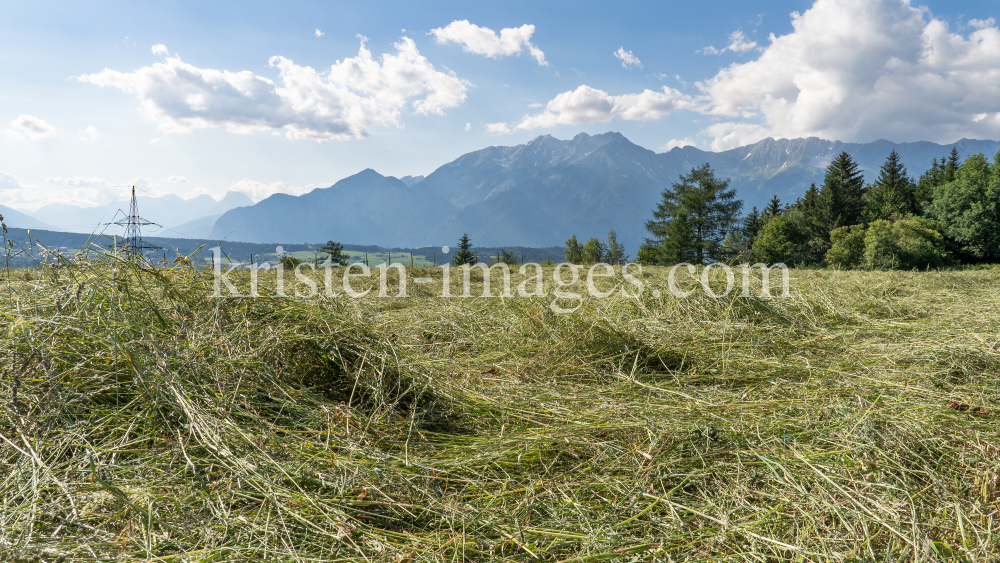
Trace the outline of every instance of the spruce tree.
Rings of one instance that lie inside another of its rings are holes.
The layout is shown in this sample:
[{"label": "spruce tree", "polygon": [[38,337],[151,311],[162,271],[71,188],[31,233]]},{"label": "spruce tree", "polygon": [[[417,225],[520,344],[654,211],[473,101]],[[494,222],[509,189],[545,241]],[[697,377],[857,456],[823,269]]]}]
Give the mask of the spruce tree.
[{"label": "spruce tree", "polygon": [[916,193],[916,197],[918,204],[918,209],[922,211],[931,200],[934,192],[934,188],[945,183],[945,158],[939,162],[937,158],[933,158],[931,167],[921,175],[917,183]]},{"label": "spruce tree", "polygon": [[475,264],[476,260],[476,256],[471,250],[472,246],[468,234],[464,233],[460,239],[458,247],[458,250],[452,260],[452,265],[456,266],[460,266],[464,264]]},{"label": "spruce tree", "polygon": [[685,262],[690,263],[703,263],[703,249],[699,245],[694,226],[686,209],[678,210],[672,220],[665,225],[663,241],[662,241],[660,265],[668,265]]},{"label": "spruce tree", "polygon": [[743,238],[751,244],[758,234],[763,224],[761,213],[757,209],[755,205],[748,215],[743,218],[742,223],[742,232]]},{"label": "spruce tree", "polygon": [[606,247],[602,241],[596,237],[592,237],[583,244],[582,251],[582,261],[586,264],[593,264],[603,262],[605,261]]},{"label": "spruce tree", "polygon": [[957,147],[953,147],[951,152],[944,167],[944,176],[943,181],[946,183],[955,181],[957,177],[959,168],[961,164]]},{"label": "spruce tree", "polygon": [[566,240],[565,258],[566,262],[573,264],[579,264],[583,262],[582,247],[574,234]]},{"label": "spruce tree", "polygon": [[782,213],[782,208],[779,197],[775,194],[772,198],[769,203],[765,208],[764,213],[771,217],[775,217]]},{"label": "spruce tree", "polygon": [[607,237],[606,253],[605,260],[610,264],[621,265],[627,262],[627,257],[624,245],[617,242],[617,234],[615,230],[610,230]]},{"label": "spruce tree", "polygon": [[692,169],[689,174],[680,176],[680,181],[673,184],[662,192],[662,199],[653,213],[653,219],[646,222],[646,228],[654,237],[646,240],[646,246],[659,247],[664,253],[663,258],[667,264],[672,262],[674,256],[693,256],[693,262],[702,263],[717,256],[721,245],[727,234],[738,226],[739,214],[743,204],[736,197],[736,190],[729,187],[729,180],[718,180],[708,163]]},{"label": "spruce tree", "polygon": [[344,252],[342,244],[338,242],[328,241],[324,246],[319,249],[319,252],[326,254],[331,261],[331,264],[335,266],[344,266],[349,262],[350,256]]},{"label": "spruce tree", "polygon": [[900,160],[898,153],[893,150],[880,169],[877,179],[868,189],[865,197],[866,201],[865,219],[869,222],[881,219],[889,220],[898,215],[916,214],[919,210],[915,183],[908,177],[906,168]]},{"label": "spruce tree", "polygon": [[825,231],[824,238],[829,241],[829,232],[841,226],[859,224],[863,218],[865,185],[863,176],[859,170],[857,165],[848,153],[842,151],[827,168],[823,186],[819,193],[819,218]]}]

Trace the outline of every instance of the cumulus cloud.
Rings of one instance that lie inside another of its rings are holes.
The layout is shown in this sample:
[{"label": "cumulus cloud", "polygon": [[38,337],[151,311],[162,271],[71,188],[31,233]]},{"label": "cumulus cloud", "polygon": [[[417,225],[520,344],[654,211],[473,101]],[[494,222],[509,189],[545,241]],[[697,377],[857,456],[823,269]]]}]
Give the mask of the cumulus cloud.
[{"label": "cumulus cloud", "polygon": [[730,44],[722,49],[718,49],[712,46],[705,47],[702,52],[706,54],[720,55],[727,51],[738,53],[743,53],[757,48],[757,43],[748,39],[742,31],[738,30],[729,35]]},{"label": "cumulus cloud", "polygon": [[606,92],[582,84],[576,90],[561,93],[547,103],[543,112],[526,116],[517,124],[516,129],[550,128],[557,125],[599,122],[607,122],[613,120],[623,120],[646,121],[666,118],[671,111],[691,107],[691,99],[674,89],[664,86],[660,92],[647,89],[637,94],[610,95]]},{"label": "cumulus cloud", "polygon": [[100,138],[100,134],[98,130],[95,126],[89,126],[79,132],[83,135],[80,137],[84,140],[88,140],[95,141]]},{"label": "cumulus cloud", "polygon": [[5,131],[7,136],[14,139],[18,139],[26,137],[31,140],[40,140],[52,136],[56,134],[56,129],[41,119],[30,115],[22,114],[10,122],[10,128]]},{"label": "cumulus cloud", "polygon": [[662,152],[667,152],[677,147],[696,146],[696,142],[690,137],[686,137],[682,139],[673,139],[669,141],[658,149]]},{"label": "cumulus cloud", "polygon": [[173,183],[190,183],[189,179],[183,176],[176,176],[172,175],[168,177],[167,181]]},{"label": "cumulus cloud", "polygon": [[319,28],[315,29],[314,36],[318,38],[322,37],[325,35],[324,31],[323,33]]},{"label": "cumulus cloud", "polygon": [[990,20],[977,20],[976,29],[966,36],[951,32],[947,23],[905,0],[817,0],[807,12],[792,14],[793,32],[780,37],[770,35],[770,43],[756,60],[727,67],[709,80],[696,84],[704,94],[698,101],[703,112],[733,120],[714,124],[704,132],[714,138],[712,146],[716,150],[756,141],[766,136],[797,137],[813,136],[849,141],[869,141],[879,139],[916,139],[949,142],[965,137],[994,138],[1000,134],[1000,30]]},{"label": "cumulus cloud", "polygon": [[295,64],[292,60],[279,56],[272,57],[268,64],[279,71],[280,84],[249,71],[234,72],[198,68],[176,57],[127,73],[108,69],[79,77],[80,81],[104,87],[113,87],[137,96],[145,114],[167,132],[187,132],[197,129],[223,126],[235,133],[284,130],[288,138],[319,141],[344,140],[366,136],[369,128],[376,125],[401,127],[400,116],[408,104],[416,114],[444,114],[444,109],[458,106],[466,100],[468,83],[451,72],[440,72],[419,52],[414,42],[405,36],[394,45],[396,52],[374,59],[362,36],[358,56],[335,62],[326,72]]},{"label": "cumulus cloud", "polygon": [[466,52],[483,55],[493,58],[497,58],[513,55],[519,55],[525,48],[541,67],[548,65],[543,52],[529,41],[535,30],[535,25],[525,24],[518,28],[505,28],[501,30],[499,36],[491,29],[474,25],[467,20],[456,21],[445,27],[431,30],[430,34],[434,35],[438,43],[443,44],[450,42],[460,44]]},{"label": "cumulus cloud", "polygon": [[472,126],[472,124],[471,122],[467,122],[465,125],[465,131],[470,131]]},{"label": "cumulus cloud", "polygon": [[0,171],[0,190],[6,190],[19,189],[21,188],[20,181],[14,176],[8,173]]},{"label": "cumulus cloud", "polygon": [[50,177],[46,180],[49,185],[63,187],[108,187],[112,185],[103,178],[97,177]]},{"label": "cumulus cloud", "polygon": [[317,186],[293,187],[282,181],[275,182],[267,184],[252,180],[248,178],[243,179],[229,186],[227,190],[243,192],[253,200],[257,202],[277,193],[283,193],[293,195],[300,195]]},{"label": "cumulus cloud", "polygon": [[513,132],[507,124],[502,122],[497,123],[492,123],[486,124],[486,130],[489,135],[505,135],[510,134]]},{"label": "cumulus cloud", "polygon": [[161,55],[165,56],[169,54],[168,48],[163,44],[159,44],[151,46],[151,51],[153,55]]},{"label": "cumulus cloud", "polygon": [[625,51],[623,47],[621,47],[613,53],[615,57],[621,60],[623,68],[628,68],[631,66],[637,66],[641,69],[643,66],[638,58],[633,55],[632,51]]}]

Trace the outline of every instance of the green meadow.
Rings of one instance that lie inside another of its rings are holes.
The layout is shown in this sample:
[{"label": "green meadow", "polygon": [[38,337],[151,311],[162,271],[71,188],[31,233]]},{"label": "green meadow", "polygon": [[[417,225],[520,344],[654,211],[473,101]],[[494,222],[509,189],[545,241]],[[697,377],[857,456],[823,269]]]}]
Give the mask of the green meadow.
[{"label": "green meadow", "polygon": [[[212,298],[212,272],[182,264],[155,269],[105,257],[38,269],[4,270],[0,300],[0,561],[343,561],[392,562],[518,561],[585,562],[610,561],[1000,561],[1000,269],[894,271],[791,270],[790,297],[730,294],[716,300],[698,288],[685,299],[669,295],[666,268],[644,267],[642,296],[585,297],[576,313],[555,314],[546,297],[473,297],[439,298],[441,269],[417,268],[409,276],[434,278],[438,286],[408,284],[409,298],[389,297],[234,298]],[[261,295],[273,295],[274,271],[260,273]],[[248,287],[247,272],[233,273],[234,285]],[[554,289],[549,267],[544,287]]]}]

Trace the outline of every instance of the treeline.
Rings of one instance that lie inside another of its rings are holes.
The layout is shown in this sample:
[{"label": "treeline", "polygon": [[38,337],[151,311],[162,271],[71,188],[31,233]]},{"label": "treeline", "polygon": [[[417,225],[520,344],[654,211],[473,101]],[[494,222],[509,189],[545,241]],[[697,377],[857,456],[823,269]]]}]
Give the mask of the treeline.
[{"label": "treeline", "polygon": [[981,154],[970,155],[963,163],[954,148],[949,156],[933,161],[931,168],[914,181],[894,150],[887,158],[873,182],[868,184],[851,156],[844,151],[828,165],[822,186],[812,185],[800,199],[784,205],[776,195],[763,210],[754,209],[742,216],[742,206],[728,180],[719,180],[707,163],[695,169],[665,190],[645,229],[652,235],[643,243],[636,260],[646,265],[666,265],[684,262],[701,264],[713,261],[782,263],[799,266],[830,266],[846,268],[923,268],[972,263],[997,262],[1000,258],[1000,151],[991,163]]}]

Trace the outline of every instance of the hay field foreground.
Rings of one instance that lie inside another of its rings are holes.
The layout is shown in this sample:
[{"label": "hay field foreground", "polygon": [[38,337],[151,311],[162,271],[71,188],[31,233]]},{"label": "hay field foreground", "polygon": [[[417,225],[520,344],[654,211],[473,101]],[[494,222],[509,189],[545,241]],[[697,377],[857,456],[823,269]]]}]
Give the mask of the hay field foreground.
[{"label": "hay field foreground", "polygon": [[[462,298],[209,299],[211,276],[184,266],[152,271],[94,261],[33,274],[12,271],[0,305],[0,560],[5,561],[646,561],[1000,561],[1000,296],[1000,270],[909,272],[793,271],[791,299],[688,297],[589,299],[574,315],[554,315],[546,300]],[[646,282],[665,286],[666,270],[644,269]]]}]

